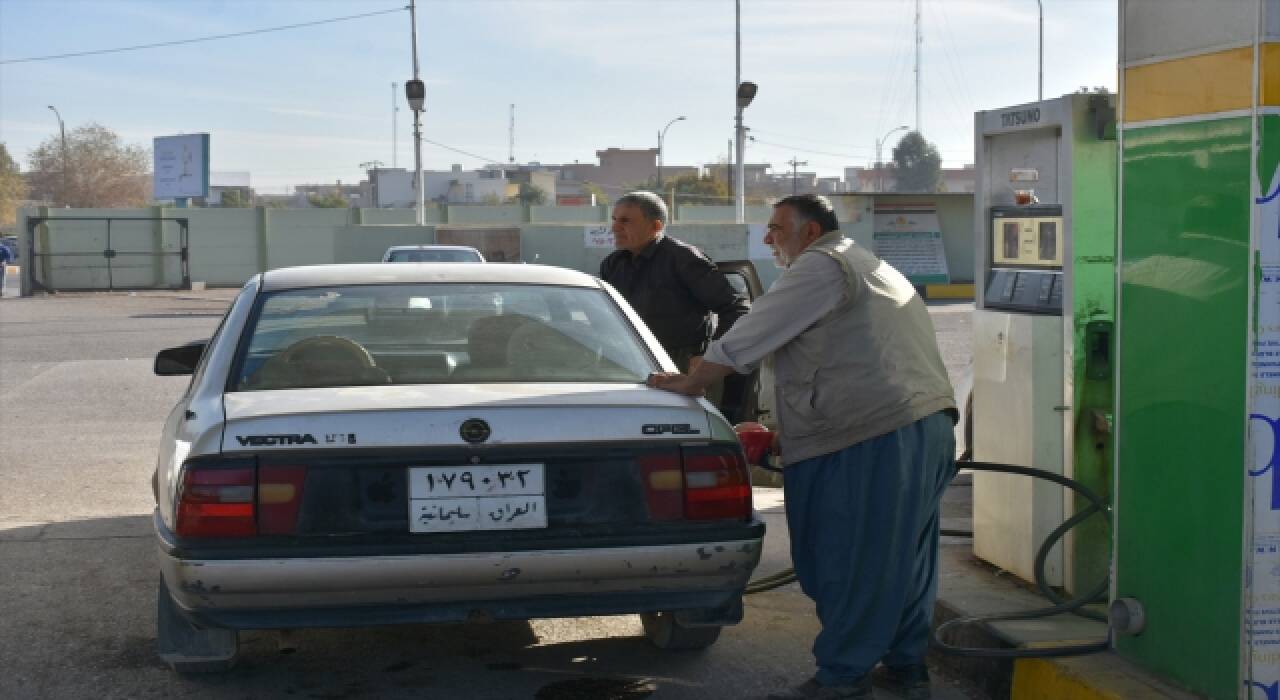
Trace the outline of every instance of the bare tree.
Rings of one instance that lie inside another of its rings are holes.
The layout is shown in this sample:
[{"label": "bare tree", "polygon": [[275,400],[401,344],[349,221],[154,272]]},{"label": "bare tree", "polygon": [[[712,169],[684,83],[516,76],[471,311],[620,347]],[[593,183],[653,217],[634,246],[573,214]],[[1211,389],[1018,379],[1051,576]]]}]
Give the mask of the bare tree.
[{"label": "bare tree", "polygon": [[93,122],[68,132],[65,153],[60,137],[55,135],[43,141],[29,154],[30,182],[34,191],[48,194],[50,199],[59,205],[83,208],[143,207],[151,200],[150,150],[140,146],[122,144],[116,132]]},{"label": "bare tree", "polygon": [[26,196],[27,187],[17,164],[10,156],[4,143],[0,143],[0,227],[15,223],[17,206]]}]

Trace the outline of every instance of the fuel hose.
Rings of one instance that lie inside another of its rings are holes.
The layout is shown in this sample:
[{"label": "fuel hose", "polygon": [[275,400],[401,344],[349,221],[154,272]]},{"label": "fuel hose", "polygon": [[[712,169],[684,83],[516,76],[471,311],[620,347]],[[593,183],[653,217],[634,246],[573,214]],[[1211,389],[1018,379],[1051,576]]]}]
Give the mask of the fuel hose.
[{"label": "fuel hose", "polygon": [[[931,632],[930,640],[934,649],[950,655],[965,657],[996,658],[1042,658],[1080,655],[1108,650],[1111,646],[1110,631],[1105,638],[1095,641],[1069,645],[1006,649],[961,646],[942,641],[945,632],[967,625],[1000,621],[1027,620],[1069,613],[1105,622],[1106,616],[1084,607],[1105,595],[1109,587],[1109,577],[1105,577],[1091,589],[1071,599],[1064,599],[1048,584],[1044,569],[1049,552],[1069,530],[1095,515],[1101,515],[1111,525],[1111,507],[1090,489],[1079,482],[1059,474],[1031,467],[967,460],[962,458],[956,465],[961,469],[1022,475],[1051,481],[1071,490],[1088,502],[1088,506],[1063,522],[1048,535],[1037,551],[1034,572],[1036,587],[1053,605],[1026,611],[957,617],[938,626]],[[789,568],[750,581],[744,590],[744,594],[757,594],[789,584],[797,580],[793,568]],[[942,529],[941,536],[973,536],[971,531]],[[782,472],[780,468],[759,464],[769,471]]]}]

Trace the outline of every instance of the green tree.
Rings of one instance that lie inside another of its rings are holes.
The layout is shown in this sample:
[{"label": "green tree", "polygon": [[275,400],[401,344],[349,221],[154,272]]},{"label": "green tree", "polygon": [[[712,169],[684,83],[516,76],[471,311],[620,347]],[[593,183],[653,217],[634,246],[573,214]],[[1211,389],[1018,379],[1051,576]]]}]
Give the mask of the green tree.
[{"label": "green tree", "polygon": [[340,191],[335,188],[322,194],[308,194],[307,199],[308,203],[313,207],[320,208],[348,208],[350,203],[343,197]]},{"label": "green tree", "polygon": [[228,208],[247,208],[251,206],[250,198],[245,190],[232,189],[223,192],[221,198],[221,207]]},{"label": "green tree", "polygon": [[11,225],[16,222],[16,212],[18,204],[26,198],[27,187],[17,164],[10,156],[4,143],[0,143],[0,226]]},{"label": "green tree", "polygon": [[65,154],[60,136],[55,134],[41,142],[29,155],[30,184],[33,192],[58,204],[80,208],[138,207],[147,205],[151,198],[150,150],[140,146],[123,144],[115,131],[91,122],[67,133]]},{"label": "green tree", "polygon": [[893,150],[893,171],[895,178],[895,192],[935,192],[939,184],[941,172],[941,157],[935,145],[929,142],[917,131],[909,131]]},{"label": "green tree", "polygon": [[548,197],[546,192],[541,188],[531,183],[520,183],[517,198],[520,203],[527,205],[541,205],[546,204]]},{"label": "green tree", "polygon": [[692,173],[663,179],[660,190],[655,177],[630,189],[648,190],[660,195],[666,200],[670,198],[670,194],[674,189],[677,201],[688,204],[716,205],[731,203],[726,182],[711,175],[700,176]]}]

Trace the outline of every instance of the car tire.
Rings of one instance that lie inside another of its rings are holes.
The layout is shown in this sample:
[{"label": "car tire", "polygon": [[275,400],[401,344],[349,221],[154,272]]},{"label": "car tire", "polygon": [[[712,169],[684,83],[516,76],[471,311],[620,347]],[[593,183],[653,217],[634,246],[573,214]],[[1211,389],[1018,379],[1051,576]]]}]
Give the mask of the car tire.
[{"label": "car tire", "polygon": [[157,647],[160,658],[178,673],[214,673],[228,670],[235,665],[239,652],[238,631],[229,629],[197,627],[180,613],[162,578],[157,589]]},{"label": "car tire", "polygon": [[671,612],[651,612],[641,614],[641,619],[646,637],[657,648],[665,650],[698,650],[707,648],[717,640],[723,627],[716,625],[691,627],[682,625]]}]

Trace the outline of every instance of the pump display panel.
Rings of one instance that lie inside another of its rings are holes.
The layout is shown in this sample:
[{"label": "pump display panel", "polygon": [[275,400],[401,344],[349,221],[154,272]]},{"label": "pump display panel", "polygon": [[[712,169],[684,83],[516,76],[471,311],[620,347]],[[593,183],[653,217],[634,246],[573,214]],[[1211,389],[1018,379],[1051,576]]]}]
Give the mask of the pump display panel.
[{"label": "pump display panel", "polygon": [[986,307],[1045,314],[1061,314],[1063,289],[1064,227],[1061,207],[1049,205],[1017,207],[992,207],[990,221],[990,262],[984,298]]},{"label": "pump display panel", "polygon": [[992,266],[1011,266],[1061,269],[1063,253],[1062,217],[993,217]]}]

